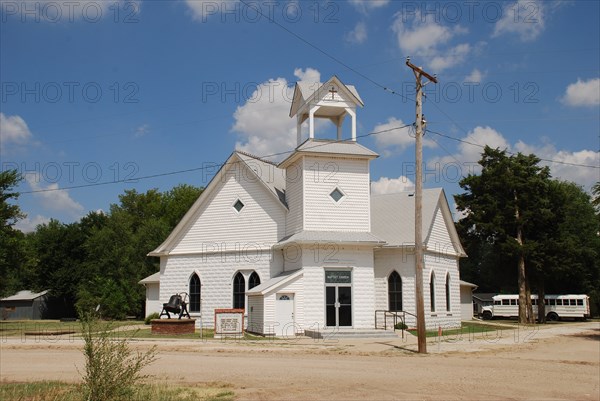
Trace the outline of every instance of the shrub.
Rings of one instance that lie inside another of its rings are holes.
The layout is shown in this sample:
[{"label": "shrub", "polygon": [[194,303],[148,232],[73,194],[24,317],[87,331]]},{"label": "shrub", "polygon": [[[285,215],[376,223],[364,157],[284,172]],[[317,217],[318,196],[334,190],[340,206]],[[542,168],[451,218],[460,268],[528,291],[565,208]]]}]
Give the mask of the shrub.
[{"label": "shrub", "polygon": [[401,322],[397,323],[396,324],[394,327],[396,330],[406,330],[408,327],[405,323]]},{"label": "shrub", "polygon": [[158,319],[159,317],[159,313],[155,312],[149,315],[145,318],[145,325],[149,325],[153,319]]},{"label": "shrub", "polygon": [[88,401],[99,401],[126,400],[134,394],[134,387],[142,380],[150,376],[141,374],[141,370],[156,359],[156,346],[143,353],[135,352],[130,348],[127,339],[112,338],[112,325],[102,325],[95,316],[88,314],[81,319],[82,329],[82,336],[84,341],[85,371],[82,375],[83,381],[84,399]]}]

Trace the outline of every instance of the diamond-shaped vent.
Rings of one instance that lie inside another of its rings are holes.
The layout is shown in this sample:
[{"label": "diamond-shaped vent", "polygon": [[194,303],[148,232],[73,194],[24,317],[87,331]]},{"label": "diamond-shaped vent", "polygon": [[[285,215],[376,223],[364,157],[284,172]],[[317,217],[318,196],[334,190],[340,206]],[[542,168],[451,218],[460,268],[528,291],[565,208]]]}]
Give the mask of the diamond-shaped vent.
[{"label": "diamond-shaped vent", "polygon": [[245,205],[238,199],[233,206],[236,211],[239,212],[243,209]]},{"label": "diamond-shaped vent", "polygon": [[331,198],[336,202],[339,202],[344,196],[344,194],[337,188],[330,193]]}]

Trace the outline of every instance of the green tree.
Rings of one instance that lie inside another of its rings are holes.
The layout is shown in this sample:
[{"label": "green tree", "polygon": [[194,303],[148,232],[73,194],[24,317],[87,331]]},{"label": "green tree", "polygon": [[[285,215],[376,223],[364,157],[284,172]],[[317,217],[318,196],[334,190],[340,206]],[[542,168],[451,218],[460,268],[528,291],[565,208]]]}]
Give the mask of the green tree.
[{"label": "green tree", "polygon": [[11,203],[19,198],[19,194],[14,189],[22,179],[21,175],[15,170],[6,170],[0,172],[0,295],[3,296],[20,288],[20,281],[19,274],[24,261],[24,235],[13,227],[18,220],[25,217],[18,205]]},{"label": "green tree", "polygon": [[490,246],[504,257],[516,263],[517,281],[519,293],[519,318],[521,323],[533,323],[533,310],[531,305],[530,290],[526,260],[540,251],[541,244],[535,240],[535,230],[551,218],[548,197],[548,188],[550,176],[548,168],[538,166],[539,160],[535,155],[527,155],[520,154],[508,156],[505,151],[486,147],[479,162],[482,167],[481,175],[470,175],[461,180],[460,185],[466,192],[455,196],[458,210],[467,215],[459,223],[459,232],[469,233],[469,237]]},{"label": "green tree", "polygon": [[88,256],[85,265],[92,278],[81,283],[78,293],[78,308],[85,311],[100,304],[103,316],[107,317],[120,318],[126,315],[140,315],[144,304],[145,295],[143,287],[138,284],[139,280],[159,270],[158,260],[147,256],[148,252],[155,248],[164,240],[201,193],[202,189],[186,185],[180,185],[167,192],[162,193],[155,189],[140,194],[135,190],[128,190],[119,197],[120,203],[111,205],[106,224],[94,231],[84,244]]}]

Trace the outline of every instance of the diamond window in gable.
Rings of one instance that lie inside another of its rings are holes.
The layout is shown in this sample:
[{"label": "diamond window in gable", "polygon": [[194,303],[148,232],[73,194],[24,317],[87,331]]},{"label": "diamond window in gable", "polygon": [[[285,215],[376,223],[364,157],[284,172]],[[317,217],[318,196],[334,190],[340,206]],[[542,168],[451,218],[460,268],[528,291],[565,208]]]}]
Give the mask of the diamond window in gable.
[{"label": "diamond window in gable", "polygon": [[235,210],[239,213],[243,209],[245,205],[244,204],[241,200],[238,199],[233,206]]},{"label": "diamond window in gable", "polygon": [[336,202],[338,202],[344,197],[344,193],[340,190],[337,188],[336,188],[330,193],[330,197]]}]

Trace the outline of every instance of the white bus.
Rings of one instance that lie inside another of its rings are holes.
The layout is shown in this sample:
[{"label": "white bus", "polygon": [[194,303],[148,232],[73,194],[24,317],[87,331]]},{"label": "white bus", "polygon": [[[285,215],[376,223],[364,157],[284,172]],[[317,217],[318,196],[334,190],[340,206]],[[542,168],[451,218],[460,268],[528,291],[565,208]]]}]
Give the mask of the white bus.
[{"label": "white bus", "polygon": [[[544,301],[545,305],[545,311],[547,320],[554,321],[564,318],[574,318],[585,319],[590,317],[590,312],[589,297],[586,295],[545,295]],[[518,317],[519,295],[497,295],[492,297],[493,304],[482,308],[481,317],[486,320],[498,317],[502,317],[507,318]],[[531,295],[534,315],[537,317],[538,309],[537,305],[538,299],[538,295]]]}]

